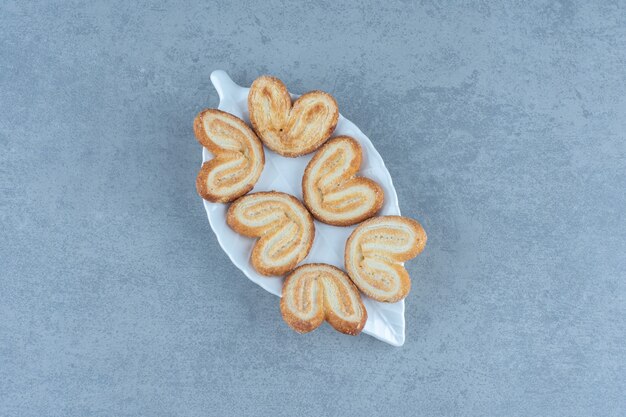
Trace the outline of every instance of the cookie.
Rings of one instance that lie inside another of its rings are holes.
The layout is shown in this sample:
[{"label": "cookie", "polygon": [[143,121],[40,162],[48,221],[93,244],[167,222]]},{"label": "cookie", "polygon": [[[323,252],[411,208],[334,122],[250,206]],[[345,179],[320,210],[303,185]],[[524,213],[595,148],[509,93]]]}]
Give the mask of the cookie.
[{"label": "cookie", "polygon": [[367,313],[358,290],[343,271],[331,265],[319,263],[315,264],[306,264],[297,268],[287,276],[283,285],[280,307],[283,318],[288,325],[297,332],[306,333],[316,329],[325,320],[338,331],[350,335],[356,335],[360,333],[364,326],[367,319]]},{"label": "cookie", "polygon": [[327,140],[335,129],[339,116],[338,107],[335,100],[330,94],[320,91],[312,91],[304,94],[292,103],[291,97],[286,87],[279,79],[269,76],[261,76],[254,81],[250,89],[248,97],[248,106],[251,124],[261,140],[268,148],[281,155],[289,157],[295,157],[307,154],[315,150]]},{"label": "cookie", "polygon": [[411,282],[409,275],[401,263],[417,256],[424,249],[427,238],[425,231],[417,221],[409,218],[398,216],[383,216],[370,219],[359,225],[352,233],[346,242],[344,258],[346,271],[356,286],[366,295],[375,300],[385,302],[395,302],[405,298],[410,290]]},{"label": "cookie", "polygon": [[218,202],[223,203],[232,201],[250,191],[258,180],[264,167],[265,160],[263,146],[254,132],[240,119],[228,113],[215,109],[207,109],[198,114],[194,121],[194,130],[197,140],[214,155],[213,159],[203,163],[196,181],[196,188],[201,197],[212,202]]},{"label": "cookie", "polygon": [[251,263],[255,270],[265,276],[282,276],[295,268],[297,264],[307,256],[313,243],[315,231],[313,220],[310,214],[298,199],[285,193],[272,191],[254,193],[241,197],[230,206],[227,213],[227,224],[235,231],[245,236],[259,238],[253,248],[251,256]]},{"label": "cookie", "polygon": [[374,181],[368,178],[355,176],[361,166],[362,154],[361,147],[356,140],[348,136],[339,136],[328,141],[318,150],[305,169],[302,181],[303,200],[308,209],[318,221],[337,226],[346,226],[355,224],[374,216],[383,205],[384,193],[381,187]]}]

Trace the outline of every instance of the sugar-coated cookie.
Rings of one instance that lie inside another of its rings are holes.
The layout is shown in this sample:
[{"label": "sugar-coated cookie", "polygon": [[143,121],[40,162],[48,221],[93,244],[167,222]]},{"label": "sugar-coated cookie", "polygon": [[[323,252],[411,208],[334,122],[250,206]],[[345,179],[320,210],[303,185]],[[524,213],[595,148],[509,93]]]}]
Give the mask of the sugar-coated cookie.
[{"label": "sugar-coated cookie", "polygon": [[307,256],[313,243],[315,231],[312,217],[300,201],[294,197],[285,193],[272,191],[273,192],[261,192],[249,194],[238,199],[229,208],[227,214],[227,223],[235,231],[245,236],[259,238],[253,248],[251,256],[251,264],[258,273],[268,276],[281,276],[294,269],[298,263]]},{"label": "sugar-coated cookie", "polygon": [[290,327],[300,333],[306,333],[318,328],[325,319],[337,331],[351,335],[356,335],[360,333],[364,326],[367,319],[367,313],[358,290],[345,273],[336,267],[326,264],[317,263],[303,265],[297,268],[287,276],[283,285],[280,307],[283,318]]},{"label": "sugar-coated cookie", "polygon": [[203,164],[197,177],[196,184],[197,190],[201,197],[212,202],[229,202],[249,192],[257,182],[263,169],[265,161],[263,146],[254,132],[240,119],[228,113],[215,109],[207,109],[198,114],[194,121],[194,130],[197,140],[213,154],[214,158]]},{"label": "sugar-coated cookie", "polygon": [[346,226],[358,223],[375,215],[383,205],[384,193],[381,187],[374,181],[368,178],[355,176],[361,166],[362,154],[361,147],[356,140],[348,136],[339,136],[328,141],[318,150],[305,169],[302,181],[303,200],[308,209],[317,220],[329,224],[339,226]]},{"label": "sugar-coated cookie", "polygon": [[279,79],[269,76],[261,76],[254,81],[250,89],[248,97],[248,106],[251,124],[262,142],[270,149],[281,155],[289,157],[295,157],[310,153],[316,149],[328,139],[334,130],[338,121],[339,113],[335,99],[330,94],[320,91],[312,91],[302,95],[292,103],[288,90]]},{"label": "sugar-coated cookie", "polygon": [[415,257],[424,249],[427,238],[425,231],[417,221],[409,218],[398,216],[383,216],[370,219],[360,224],[352,233],[346,243],[344,258],[346,271],[354,283],[365,295],[378,301],[387,302],[395,302],[405,298],[411,288],[411,281],[408,273],[401,263]]}]

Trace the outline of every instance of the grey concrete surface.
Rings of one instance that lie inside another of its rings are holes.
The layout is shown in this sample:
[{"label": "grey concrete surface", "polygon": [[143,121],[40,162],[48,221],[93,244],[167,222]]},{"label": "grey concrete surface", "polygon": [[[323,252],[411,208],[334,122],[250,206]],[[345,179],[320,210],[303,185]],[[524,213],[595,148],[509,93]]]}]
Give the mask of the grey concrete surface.
[{"label": "grey concrete surface", "polygon": [[[408,1],[297,4],[280,0],[229,2],[180,1],[40,2],[5,0],[0,3],[0,416],[366,416],[626,416],[626,7],[624,2],[597,1],[461,2],[416,3]],[[281,77],[295,93],[320,88],[335,94],[341,110],[371,138],[391,169],[404,213],[421,221],[430,236],[426,252],[408,266],[415,284],[407,302],[407,344],[397,349],[366,336],[352,338],[334,333],[327,325],[308,336],[295,335],[281,320],[276,299],[246,279],[219,249],[193,185],[202,152],[192,134],[192,119],[201,108],[218,104],[208,78],[211,70],[222,68],[243,85],[266,72]]]}]

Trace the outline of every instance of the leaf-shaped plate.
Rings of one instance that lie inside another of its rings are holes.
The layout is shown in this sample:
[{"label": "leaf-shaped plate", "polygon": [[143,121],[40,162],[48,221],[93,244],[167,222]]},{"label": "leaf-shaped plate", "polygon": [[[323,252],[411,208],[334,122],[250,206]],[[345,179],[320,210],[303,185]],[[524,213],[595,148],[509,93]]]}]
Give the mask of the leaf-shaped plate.
[{"label": "leaf-shaped plate", "polygon": [[[283,279],[262,276],[253,269],[249,261],[254,239],[241,236],[228,227],[226,220],[227,204],[213,203],[203,200],[210,224],[217,237],[218,242],[234,264],[251,280],[273,294],[280,297]],[[345,135],[353,137],[361,144],[363,151],[363,159],[359,173],[378,182],[385,191],[385,202],[379,214],[384,215],[400,215],[397,196],[389,173],[380,155],[367,137],[351,122],[340,115],[338,124],[332,136]],[[304,170],[314,153],[296,158],[283,157],[265,148],[265,167],[255,187],[251,192],[276,190],[288,193],[302,200],[301,180]],[[403,345],[405,338],[404,301],[393,303],[381,303],[363,296],[363,300],[368,313],[368,319],[363,331],[376,338],[395,346]],[[321,262],[331,264],[343,269],[345,242],[355,227],[335,227],[315,221],[316,230],[314,243],[308,256],[302,263]],[[249,122],[247,99],[249,89],[235,84],[225,71],[217,70],[211,74],[211,80],[218,93],[220,100],[219,109],[228,112]],[[203,163],[213,157],[205,147],[203,153]]]}]

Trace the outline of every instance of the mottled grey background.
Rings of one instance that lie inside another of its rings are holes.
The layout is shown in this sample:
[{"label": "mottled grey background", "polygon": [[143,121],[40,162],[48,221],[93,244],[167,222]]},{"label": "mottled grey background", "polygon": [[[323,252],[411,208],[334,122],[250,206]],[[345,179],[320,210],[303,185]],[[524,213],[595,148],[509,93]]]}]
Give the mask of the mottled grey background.
[{"label": "mottled grey background", "polygon": [[[379,415],[624,416],[626,412],[626,7],[624,2],[552,1],[473,3],[354,2],[350,6],[328,1],[297,5],[284,1],[205,2],[201,1],[32,2],[3,0],[0,13],[0,416],[110,416]],[[426,251],[408,266],[415,284],[407,302],[407,343],[396,349],[367,336],[352,338],[335,333],[327,325],[307,337],[294,334],[280,319],[277,299],[246,279],[219,248],[193,184],[202,153],[192,134],[192,119],[200,109],[218,104],[208,75],[220,67],[243,85],[266,72],[282,78],[295,93],[320,88],[335,94],[342,112],[371,138],[389,166],[405,214],[422,221],[430,237]]]}]

